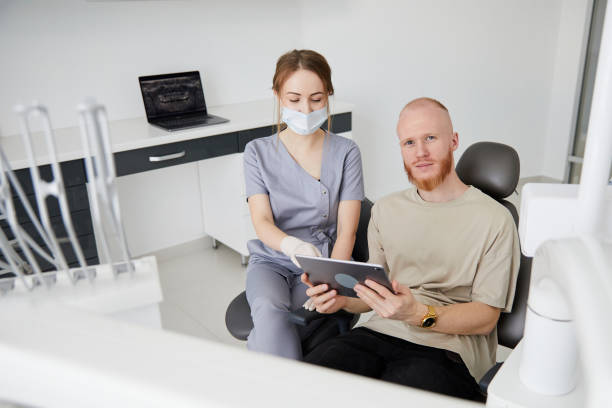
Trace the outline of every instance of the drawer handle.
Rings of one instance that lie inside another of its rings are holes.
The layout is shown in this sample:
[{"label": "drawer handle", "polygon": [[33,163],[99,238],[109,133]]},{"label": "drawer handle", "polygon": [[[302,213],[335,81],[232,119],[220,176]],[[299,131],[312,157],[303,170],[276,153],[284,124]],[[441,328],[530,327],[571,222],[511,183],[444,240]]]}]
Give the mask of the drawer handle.
[{"label": "drawer handle", "polygon": [[162,156],[150,156],[149,159],[150,162],[158,162],[175,159],[180,158],[185,156],[186,153],[183,149],[183,151],[175,153]]}]

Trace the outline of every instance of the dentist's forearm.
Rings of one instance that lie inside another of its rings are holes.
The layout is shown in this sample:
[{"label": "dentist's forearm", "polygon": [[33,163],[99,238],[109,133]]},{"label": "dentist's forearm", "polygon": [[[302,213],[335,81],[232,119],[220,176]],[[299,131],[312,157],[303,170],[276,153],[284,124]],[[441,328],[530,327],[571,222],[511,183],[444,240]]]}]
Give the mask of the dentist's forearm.
[{"label": "dentist's forearm", "polygon": [[346,260],[350,260],[352,255],[354,245],[356,237],[356,234],[346,234],[340,235],[340,233],[337,237],[332,253],[330,257],[335,259]]},{"label": "dentist's forearm", "polygon": [[252,220],[257,237],[266,245],[271,248],[280,252],[281,252],[280,244],[283,238],[287,237],[287,234],[281,230],[272,222],[268,220],[264,219],[254,219]]}]

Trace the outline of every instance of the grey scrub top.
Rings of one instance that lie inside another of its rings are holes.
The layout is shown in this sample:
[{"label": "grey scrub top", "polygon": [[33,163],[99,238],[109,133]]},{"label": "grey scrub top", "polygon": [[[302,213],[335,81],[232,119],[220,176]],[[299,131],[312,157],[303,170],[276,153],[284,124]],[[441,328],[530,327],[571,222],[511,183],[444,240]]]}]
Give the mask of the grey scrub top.
[{"label": "grey scrub top", "polygon": [[[277,135],[256,139],[246,145],[244,153],[244,167],[247,198],[256,194],[268,194],[274,219],[275,225],[284,232],[316,246],[324,257],[329,257],[337,236],[337,219],[339,202],[346,200],[362,200],[364,196],[361,156],[358,146],[351,140],[328,132],[324,139],[320,181],[309,174],[295,161]],[[267,258],[280,258],[289,259],[285,255],[267,246],[257,238],[246,243],[250,254]]]}]

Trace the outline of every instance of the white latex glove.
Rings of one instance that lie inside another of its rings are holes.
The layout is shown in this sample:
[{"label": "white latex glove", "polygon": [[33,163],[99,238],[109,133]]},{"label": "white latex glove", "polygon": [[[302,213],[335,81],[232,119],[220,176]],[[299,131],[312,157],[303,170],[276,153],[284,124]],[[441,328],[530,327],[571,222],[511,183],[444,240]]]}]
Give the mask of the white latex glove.
[{"label": "white latex glove", "polygon": [[303,308],[309,311],[313,311],[317,308],[316,307],[312,298],[310,298],[304,303]]},{"label": "white latex glove", "polygon": [[281,240],[280,247],[282,252],[289,257],[296,266],[301,267],[297,260],[296,261],[295,255],[301,255],[315,257],[321,257],[321,253],[315,246],[307,242],[301,240],[293,236],[287,236]]}]

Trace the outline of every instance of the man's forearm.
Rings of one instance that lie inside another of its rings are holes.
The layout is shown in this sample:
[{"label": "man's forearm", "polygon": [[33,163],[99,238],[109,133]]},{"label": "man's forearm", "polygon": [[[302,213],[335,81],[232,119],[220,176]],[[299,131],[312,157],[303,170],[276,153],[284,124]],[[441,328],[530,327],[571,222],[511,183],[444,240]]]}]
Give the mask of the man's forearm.
[{"label": "man's forearm", "polygon": [[[461,303],[444,306],[434,306],[437,316],[436,325],[429,330],[449,334],[470,335],[487,335],[495,328],[500,314],[500,309],[488,305],[480,302],[471,302],[467,303]],[[427,305],[418,302],[414,312],[407,322],[412,325],[416,326],[420,326],[423,318],[428,312]]]},{"label": "man's forearm", "polygon": [[350,313],[357,314],[364,313],[368,312],[372,310],[365,302],[358,298],[347,297],[346,304],[342,309]]}]

